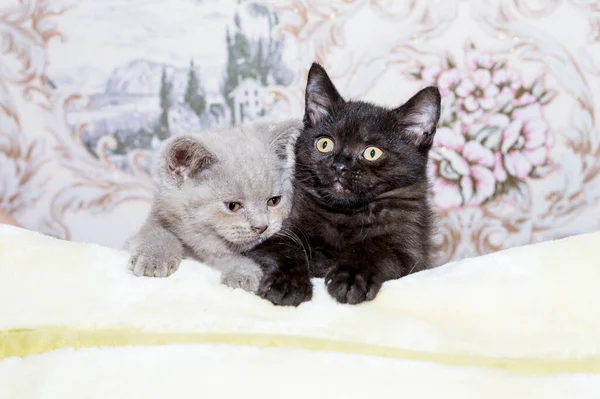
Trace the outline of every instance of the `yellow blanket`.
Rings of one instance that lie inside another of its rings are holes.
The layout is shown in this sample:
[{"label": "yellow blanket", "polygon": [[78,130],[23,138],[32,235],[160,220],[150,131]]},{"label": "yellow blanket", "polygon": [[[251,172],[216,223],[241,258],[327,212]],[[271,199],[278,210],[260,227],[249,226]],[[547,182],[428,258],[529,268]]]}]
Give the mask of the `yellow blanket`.
[{"label": "yellow blanket", "polygon": [[315,299],[296,308],[276,307],[246,292],[219,285],[219,273],[194,261],[185,261],[176,273],[167,279],[135,278],[127,268],[127,253],[89,244],[66,242],[14,227],[0,226],[0,398],[86,398],[245,397],[328,398],[400,397],[421,398],[600,398],[600,232],[508,250],[447,265],[385,284],[375,301],[355,306],[338,304],[327,295],[321,279],[314,279]]}]

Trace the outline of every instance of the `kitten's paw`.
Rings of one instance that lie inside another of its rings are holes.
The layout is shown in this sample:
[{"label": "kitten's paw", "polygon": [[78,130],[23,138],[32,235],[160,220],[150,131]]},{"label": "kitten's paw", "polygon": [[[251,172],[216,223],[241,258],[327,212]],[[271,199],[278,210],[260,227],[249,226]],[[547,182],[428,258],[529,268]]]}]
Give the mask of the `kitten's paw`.
[{"label": "kitten's paw", "polygon": [[365,301],[369,301],[375,298],[381,287],[382,283],[359,271],[334,269],[326,276],[325,281],[329,294],[340,303],[357,304]]},{"label": "kitten's paw", "polygon": [[262,279],[257,294],[263,298],[268,300],[276,305],[289,306],[299,306],[302,302],[309,301],[312,297],[312,284],[308,276],[289,276],[278,272],[265,275]]},{"label": "kitten's paw", "polygon": [[149,254],[135,254],[131,256],[129,263],[131,269],[136,276],[161,277],[167,277],[174,273],[178,268],[181,260],[177,258],[171,258]]},{"label": "kitten's paw", "polygon": [[238,269],[233,269],[223,272],[221,279],[222,283],[232,288],[240,288],[246,291],[254,293],[258,290],[260,281],[262,277],[262,271],[258,267],[255,269],[250,269],[246,268]]}]

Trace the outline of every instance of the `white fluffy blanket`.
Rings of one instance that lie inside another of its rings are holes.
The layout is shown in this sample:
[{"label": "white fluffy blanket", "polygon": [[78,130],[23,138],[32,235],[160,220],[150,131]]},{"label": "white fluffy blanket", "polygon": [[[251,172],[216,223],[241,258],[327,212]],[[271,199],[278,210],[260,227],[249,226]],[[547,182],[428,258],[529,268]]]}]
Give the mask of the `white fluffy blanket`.
[{"label": "white fluffy blanket", "polygon": [[503,251],[490,255],[462,261],[386,283],[375,301],[355,306],[338,304],[327,295],[322,279],[315,279],[314,300],[297,308],[276,307],[251,294],[220,285],[217,271],[189,260],[167,279],[138,278],[127,269],[127,253],[95,245],[67,242],[9,226],[0,226],[0,399],[33,398],[162,398],[395,398],[600,398],[600,232]]}]

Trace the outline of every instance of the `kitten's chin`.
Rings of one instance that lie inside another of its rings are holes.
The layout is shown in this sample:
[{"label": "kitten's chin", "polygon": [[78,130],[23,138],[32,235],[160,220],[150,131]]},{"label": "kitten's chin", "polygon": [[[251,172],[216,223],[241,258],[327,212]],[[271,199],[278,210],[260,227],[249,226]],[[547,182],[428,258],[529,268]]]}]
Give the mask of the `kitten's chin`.
[{"label": "kitten's chin", "polygon": [[352,192],[345,184],[340,181],[336,179],[327,190],[328,196],[336,200],[344,202],[352,201],[354,197]]},{"label": "kitten's chin", "polygon": [[347,196],[350,192],[351,191],[339,182],[337,181],[333,183],[332,190],[334,194],[341,196]]},{"label": "kitten's chin", "polygon": [[333,206],[346,207],[352,207],[358,204],[359,201],[352,191],[345,187],[340,185],[341,187],[335,185],[340,183],[334,183],[331,188],[322,193],[321,192],[321,197],[328,203]]},{"label": "kitten's chin", "polygon": [[250,250],[262,242],[267,238],[263,236],[257,236],[257,237],[242,241],[237,241],[227,240],[230,244],[235,246],[239,251],[240,252],[245,252]]}]

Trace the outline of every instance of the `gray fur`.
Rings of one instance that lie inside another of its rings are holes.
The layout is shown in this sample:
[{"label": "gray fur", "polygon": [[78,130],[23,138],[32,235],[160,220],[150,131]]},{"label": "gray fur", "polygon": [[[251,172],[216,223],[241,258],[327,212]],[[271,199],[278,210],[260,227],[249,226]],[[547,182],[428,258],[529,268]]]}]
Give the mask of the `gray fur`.
[{"label": "gray fur", "polygon": [[[276,122],[264,120],[228,129],[202,132],[196,135],[176,136],[165,142],[156,160],[152,173],[156,189],[150,214],[141,229],[125,246],[131,252],[130,265],[135,276],[166,277],[175,272],[184,256],[191,256],[222,271],[222,283],[229,286],[255,292],[263,273],[256,263],[240,254],[278,232],[291,207],[294,144],[302,128],[302,122],[295,120]],[[244,208],[232,213],[226,206],[226,202],[241,202]],[[274,196],[281,196],[281,202],[276,207],[267,207],[267,201]],[[252,226],[269,226],[261,235],[252,230]]]}]

